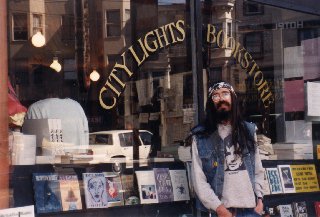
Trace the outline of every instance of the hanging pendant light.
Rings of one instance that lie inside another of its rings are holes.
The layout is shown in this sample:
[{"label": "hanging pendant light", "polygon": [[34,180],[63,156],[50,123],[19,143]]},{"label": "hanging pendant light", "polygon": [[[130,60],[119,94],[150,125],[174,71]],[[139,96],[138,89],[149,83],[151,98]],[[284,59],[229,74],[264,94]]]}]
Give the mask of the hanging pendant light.
[{"label": "hanging pendant light", "polygon": [[60,62],[59,64],[58,59],[59,58],[55,57],[54,56],[53,61],[50,66],[50,68],[54,69],[56,72],[60,72],[62,68]]},{"label": "hanging pendant light", "polygon": [[100,74],[94,69],[90,74],[90,79],[95,82],[96,81],[98,81],[100,77]]},{"label": "hanging pendant light", "polygon": [[37,47],[41,47],[45,45],[45,38],[39,30],[37,33],[33,35],[31,41],[33,45],[33,46]]}]

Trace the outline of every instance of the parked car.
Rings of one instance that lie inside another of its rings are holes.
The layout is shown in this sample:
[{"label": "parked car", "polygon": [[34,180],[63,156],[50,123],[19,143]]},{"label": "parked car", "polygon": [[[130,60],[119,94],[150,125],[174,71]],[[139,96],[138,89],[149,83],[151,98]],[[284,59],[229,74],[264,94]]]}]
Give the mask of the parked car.
[{"label": "parked car", "polygon": [[[93,154],[105,154],[111,158],[120,157],[124,157],[127,159],[133,159],[133,130],[113,130],[111,131],[106,131],[94,132],[89,134],[89,145],[93,152]],[[139,152],[139,158],[143,159],[148,158],[151,148],[151,143],[152,133],[146,130],[139,130],[139,137],[140,141]]]}]

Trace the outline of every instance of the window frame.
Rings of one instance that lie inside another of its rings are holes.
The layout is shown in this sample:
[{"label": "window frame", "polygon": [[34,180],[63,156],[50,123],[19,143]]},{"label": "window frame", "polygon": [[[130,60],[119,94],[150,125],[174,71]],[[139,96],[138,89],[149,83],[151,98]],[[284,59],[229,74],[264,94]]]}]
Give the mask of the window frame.
[{"label": "window frame", "polygon": [[[121,33],[122,29],[121,24],[121,13],[120,9],[107,9],[109,10],[105,10],[104,16],[105,20],[105,38],[110,38],[121,37]],[[108,15],[109,11],[110,13],[114,12],[118,12],[119,14],[119,21],[118,19],[117,23],[111,22],[108,21]],[[119,31],[119,34],[112,34],[111,36],[108,30],[109,27],[117,27],[120,29],[116,29]]]},{"label": "window frame", "polygon": [[[28,41],[29,36],[28,23],[28,15],[29,14],[20,12],[18,13],[13,13],[12,16],[12,41],[18,42],[27,41]],[[23,20],[25,20],[26,24],[26,26],[24,27],[20,27],[22,26],[14,27],[16,26],[15,24],[16,16],[25,16]],[[24,32],[25,35],[26,33],[25,39],[16,39],[16,34],[15,34],[18,30],[15,29],[18,28],[23,29],[19,31]]]},{"label": "window frame", "polygon": [[[246,16],[262,15],[264,15],[264,6],[261,4],[252,2],[244,1],[243,4],[243,15]],[[256,5],[258,10],[255,12],[250,12],[249,9],[249,5]]]}]

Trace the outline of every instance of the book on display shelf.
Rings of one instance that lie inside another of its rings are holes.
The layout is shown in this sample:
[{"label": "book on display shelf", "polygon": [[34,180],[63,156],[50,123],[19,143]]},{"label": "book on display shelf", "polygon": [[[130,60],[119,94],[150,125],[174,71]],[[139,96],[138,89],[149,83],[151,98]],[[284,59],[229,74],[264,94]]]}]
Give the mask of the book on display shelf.
[{"label": "book on display shelf", "polygon": [[33,173],[33,184],[34,192],[35,204],[36,212],[39,213],[47,213],[58,212],[62,211],[61,197],[60,192],[60,186],[59,182],[58,175],[54,173]]},{"label": "book on display shelf", "polygon": [[282,187],[281,180],[279,174],[279,172],[277,168],[266,168],[266,171],[269,184],[270,189],[270,193],[273,194],[278,194],[283,192]]},{"label": "book on display shelf", "polygon": [[130,174],[126,175],[122,175],[120,176],[122,187],[123,192],[123,196],[124,204],[127,205],[132,205],[139,204],[140,202],[135,192],[134,185],[134,175]]},{"label": "book on display shelf", "polygon": [[172,183],[174,201],[179,201],[190,200],[189,189],[188,181],[187,177],[186,170],[169,170]]},{"label": "book on display shelf", "polygon": [[124,205],[123,194],[121,180],[118,174],[110,173],[104,173],[106,180],[106,188],[108,203],[108,207],[116,206],[120,206]]},{"label": "book on display shelf", "polygon": [[106,182],[105,175],[102,173],[83,173],[83,180],[84,190],[86,205],[87,208],[106,208],[108,207],[108,203],[106,189]]},{"label": "book on display shelf", "polygon": [[294,217],[292,208],[293,207],[289,204],[285,205],[278,205],[279,212],[281,217]]},{"label": "book on display shelf", "polygon": [[155,178],[154,176],[154,172],[153,170],[151,171],[137,171],[135,172],[137,177],[138,186],[141,204],[157,203],[159,202],[158,197],[157,191]]},{"label": "book on display shelf", "polygon": [[294,193],[295,191],[294,181],[293,179],[291,170],[290,165],[278,165],[277,167],[279,171],[280,179],[281,179],[282,187],[284,193]]},{"label": "book on display shelf", "polygon": [[81,210],[82,209],[82,205],[80,192],[79,183],[77,175],[59,175],[58,179],[59,179],[61,198],[61,199],[63,211],[77,210]]},{"label": "book on display shelf", "polygon": [[308,217],[307,208],[306,202],[304,201],[300,201],[302,202],[293,202],[292,204],[294,215],[296,217]]},{"label": "book on display shelf", "polygon": [[320,217],[320,201],[315,201],[314,204],[315,209],[316,217]]},{"label": "book on display shelf", "polygon": [[158,196],[158,199],[160,203],[163,202],[169,202],[173,201],[174,197],[173,193],[173,189],[171,180],[169,170],[168,168],[153,168]]}]

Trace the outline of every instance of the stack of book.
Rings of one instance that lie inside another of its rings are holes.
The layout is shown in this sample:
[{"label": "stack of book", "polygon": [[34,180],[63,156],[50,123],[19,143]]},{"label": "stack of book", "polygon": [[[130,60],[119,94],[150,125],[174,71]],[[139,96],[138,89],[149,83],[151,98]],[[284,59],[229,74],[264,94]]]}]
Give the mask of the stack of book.
[{"label": "stack of book", "polygon": [[278,158],[278,160],[300,160],[313,159],[313,148],[312,144],[284,143],[275,143],[277,144],[273,144],[273,147],[274,151]]},{"label": "stack of book", "polygon": [[274,151],[271,143],[271,139],[262,134],[258,134],[257,136],[257,140],[259,152],[261,160],[277,160],[277,156],[274,153]]}]

